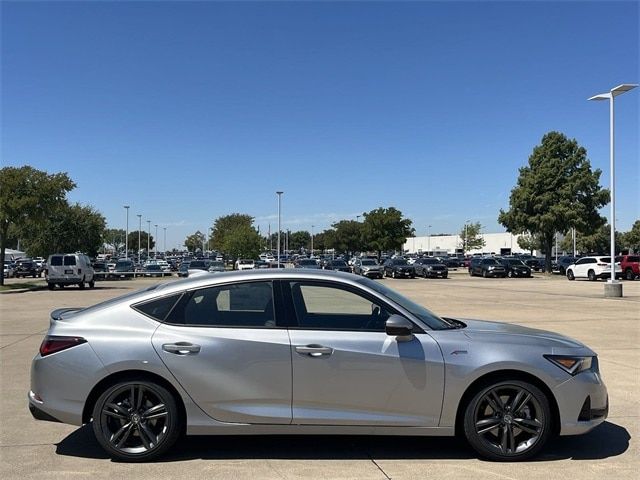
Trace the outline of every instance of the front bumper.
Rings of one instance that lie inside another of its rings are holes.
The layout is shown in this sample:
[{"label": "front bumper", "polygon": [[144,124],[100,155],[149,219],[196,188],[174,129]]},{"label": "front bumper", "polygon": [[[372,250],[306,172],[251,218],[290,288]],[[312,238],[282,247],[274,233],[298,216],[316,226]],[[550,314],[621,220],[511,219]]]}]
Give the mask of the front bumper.
[{"label": "front bumper", "polygon": [[433,278],[447,278],[448,276],[448,271],[443,270],[441,271],[426,270],[427,276]]},{"label": "front bumper", "polygon": [[366,271],[362,270],[361,273],[364,276],[370,278],[382,278],[382,271],[380,270],[368,270]]},{"label": "front bumper", "polygon": [[560,435],[576,435],[586,433],[606,420],[608,415],[609,407],[608,393],[606,387],[602,381],[599,372],[588,371],[579,374],[556,387],[553,392],[558,404],[560,416]]}]

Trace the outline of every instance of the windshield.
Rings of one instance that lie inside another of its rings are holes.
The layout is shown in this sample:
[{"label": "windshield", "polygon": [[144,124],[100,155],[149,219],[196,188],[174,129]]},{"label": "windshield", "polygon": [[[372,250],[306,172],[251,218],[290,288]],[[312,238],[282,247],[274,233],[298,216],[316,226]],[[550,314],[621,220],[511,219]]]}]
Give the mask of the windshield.
[{"label": "windshield", "polygon": [[209,265],[212,267],[224,267],[224,263],[220,261],[214,261]]},{"label": "windshield", "polygon": [[342,267],[346,266],[346,263],[343,261],[334,261],[336,260],[332,261],[332,266],[337,266]]},{"label": "windshield", "polygon": [[308,259],[306,260],[300,260],[297,262],[301,265],[317,265],[317,264],[315,260]]},{"label": "windshield", "polygon": [[521,260],[513,259],[508,259],[506,260],[507,264],[514,266],[524,266],[524,264]]},{"label": "windshield", "polygon": [[403,259],[395,259],[397,260],[393,260],[393,264],[396,265],[407,265],[407,261]]},{"label": "windshield", "polygon": [[382,284],[363,277],[358,282],[385,296],[417,317],[434,330],[443,330],[457,327],[434,314],[424,307],[416,303]]},{"label": "windshield", "polygon": [[368,259],[366,260],[362,260],[362,265],[377,265],[377,262],[373,260],[368,260]]}]

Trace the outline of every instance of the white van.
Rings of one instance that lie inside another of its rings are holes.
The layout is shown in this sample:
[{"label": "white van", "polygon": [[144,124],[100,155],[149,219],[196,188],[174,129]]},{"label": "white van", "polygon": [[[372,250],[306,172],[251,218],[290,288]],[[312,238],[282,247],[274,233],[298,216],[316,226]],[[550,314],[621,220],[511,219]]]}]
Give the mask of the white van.
[{"label": "white van", "polygon": [[56,284],[61,288],[67,285],[78,285],[82,290],[87,282],[89,287],[93,288],[95,284],[94,271],[89,258],[83,254],[75,253],[77,254],[54,254],[49,256],[47,262],[47,267],[45,272],[45,276],[49,289],[53,290]]}]

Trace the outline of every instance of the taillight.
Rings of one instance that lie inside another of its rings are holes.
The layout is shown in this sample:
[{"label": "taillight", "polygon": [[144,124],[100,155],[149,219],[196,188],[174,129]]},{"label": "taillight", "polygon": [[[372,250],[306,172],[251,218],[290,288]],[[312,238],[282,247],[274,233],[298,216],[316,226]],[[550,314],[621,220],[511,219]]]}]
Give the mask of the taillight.
[{"label": "taillight", "polygon": [[59,336],[46,336],[41,345],[39,351],[41,356],[46,356],[81,344],[86,343],[85,339],[81,337]]}]

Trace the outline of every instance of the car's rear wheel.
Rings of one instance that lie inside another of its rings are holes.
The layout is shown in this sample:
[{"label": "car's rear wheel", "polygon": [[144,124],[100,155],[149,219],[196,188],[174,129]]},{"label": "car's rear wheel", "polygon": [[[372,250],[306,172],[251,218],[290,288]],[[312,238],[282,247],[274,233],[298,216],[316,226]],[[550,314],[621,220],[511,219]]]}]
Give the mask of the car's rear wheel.
[{"label": "car's rear wheel", "polygon": [[96,438],[102,447],[114,458],[130,462],[148,461],[163,454],[175,443],[181,432],[181,422],[175,398],[167,389],[155,383],[146,381],[126,381],[111,386],[98,398],[93,411],[93,428]]},{"label": "car's rear wheel", "polygon": [[596,281],[597,279],[596,275],[594,270],[589,270],[588,273],[588,277],[589,281]]},{"label": "car's rear wheel", "polygon": [[545,394],[534,385],[523,381],[513,380],[495,382],[479,390],[470,401],[466,407],[464,418],[464,433],[469,443],[479,455],[491,460],[502,461],[518,461],[534,457],[543,447],[551,432],[551,413],[548,400]]},{"label": "car's rear wheel", "polygon": [[572,270],[567,270],[566,275],[568,279],[569,280],[571,281],[575,280],[575,276]]},{"label": "car's rear wheel", "polygon": [[625,279],[630,281],[633,280],[634,280],[635,276],[632,269],[631,268],[627,268],[625,272]]},{"label": "car's rear wheel", "polygon": [[89,288],[93,289],[95,286],[95,280],[92,279],[92,280],[88,282]]},{"label": "car's rear wheel", "polygon": [[53,283],[48,283],[48,289],[50,290],[54,290],[55,288],[55,284]]},{"label": "car's rear wheel", "polygon": [[507,275],[509,278],[513,278],[513,271],[511,270],[509,270]]},{"label": "car's rear wheel", "polygon": [[482,276],[483,278],[487,278],[488,275],[486,270],[483,270],[482,272]]}]

